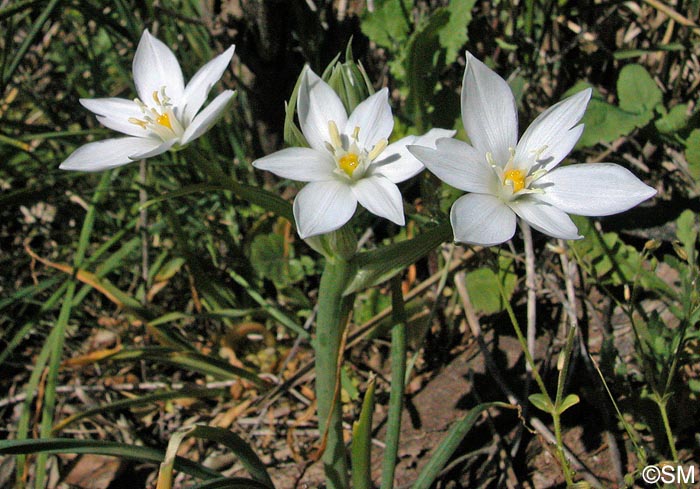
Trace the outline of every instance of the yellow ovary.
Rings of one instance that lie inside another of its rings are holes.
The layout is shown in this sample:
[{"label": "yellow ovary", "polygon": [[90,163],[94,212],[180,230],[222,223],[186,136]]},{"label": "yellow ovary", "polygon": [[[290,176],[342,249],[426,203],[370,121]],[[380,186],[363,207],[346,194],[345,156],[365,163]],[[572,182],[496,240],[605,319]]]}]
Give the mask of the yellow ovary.
[{"label": "yellow ovary", "polygon": [[156,122],[161,125],[170,129],[170,130],[174,130],[171,123],[169,114],[165,113],[163,113],[156,118]]},{"label": "yellow ovary", "polygon": [[353,173],[359,164],[359,159],[357,154],[353,153],[348,153],[338,158],[338,165],[348,176],[352,176]]},{"label": "yellow ovary", "polygon": [[512,169],[504,172],[503,183],[512,182],[513,192],[515,193],[525,188],[526,179],[526,175],[520,170],[516,169]]}]

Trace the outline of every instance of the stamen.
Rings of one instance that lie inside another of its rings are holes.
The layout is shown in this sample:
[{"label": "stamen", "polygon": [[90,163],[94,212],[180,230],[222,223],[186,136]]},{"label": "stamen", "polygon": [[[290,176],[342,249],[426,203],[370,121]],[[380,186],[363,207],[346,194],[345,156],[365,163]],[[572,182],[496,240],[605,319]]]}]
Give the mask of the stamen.
[{"label": "stamen", "polygon": [[385,138],[376,143],[368,155],[369,160],[372,161],[378,157],[384,150],[388,146],[388,142]]},{"label": "stamen", "polygon": [[334,149],[342,148],[342,142],[338,128],[335,122],[331,120],[329,123],[329,134],[331,139],[331,143]]},{"label": "stamen", "polygon": [[146,131],[147,127],[147,122],[133,117],[129,117],[131,118],[128,118],[128,122],[139,126]]},{"label": "stamen", "polygon": [[360,127],[358,126],[356,126],[353,131],[352,137],[355,141],[359,141],[359,137]]},{"label": "stamen", "polygon": [[152,96],[153,100],[155,101],[158,106],[162,106],[162,104],[160,100],[158,95],[158,91],[156,90],[157,91],[153,91]]},{"label": "stamen", "polygon": [[348,176],[352,176],[353,173],[359,164],[359,159],[357,154],[353,153],[347,153],[338,159],[338,165]]},{"label": "stamen", "polygon": [[526,178],[525,174],[520,170],[515,169],[511,169],[504,172],[504,177],[503,181],[504,185],[508,182],[512,183],[513,189],[513,193],[516,193],[525,188]]}]

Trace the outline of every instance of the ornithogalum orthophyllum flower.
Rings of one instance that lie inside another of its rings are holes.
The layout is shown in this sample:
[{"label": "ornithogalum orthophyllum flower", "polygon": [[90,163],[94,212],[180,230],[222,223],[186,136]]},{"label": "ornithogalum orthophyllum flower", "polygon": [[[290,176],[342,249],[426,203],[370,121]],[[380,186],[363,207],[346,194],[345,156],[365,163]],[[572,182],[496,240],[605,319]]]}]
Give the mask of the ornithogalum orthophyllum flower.
[{"label": "ornithogalum orthophyllum flower", "polygon": [[358,203],[374,214],[400,225],[405,223],[402,198],[397,184],[417,174],[424,166],[406,150],[409,143],[433,146],[435,139],[453,136],[454,131],[434,129],[422,136],[408,136],[389,145],[388,140],[393,129],[393,119],[388,100],[388,90],[384,88],[358,104],[349,116],[341,100],[331,87],[309,68],[305,68],[297,99],[297,112],[301,130],[310,148],[294,147],[281,150],[253,162],[253,166],[292,180],[308,182],[295,198],[293,209],[299,235],[306,238],[335,231],[348,222],[355,212]]},{"label": "ornithogalum orthophyllum flower", "polygon": [[105,126],[128,136],[89,143],[77,149],[59,166],[63,170],[98,171],[113,168],[138,160],[158,155],[172,149],[177,149],[186,145],[204,134],[218,119],[234,95],[233,91],[225,90],[200,112],[212,86],[219,80],[231,61],[234,50],[232,46],[198,70],[185,87],[181,68],[173,52],[162,42],[145,30],[141,38],[133,60],[133,76],[138,97],[132,100],[115,98],[80,99],[81,104],[97,115],[97,119]]},{"label": "ornithogalum orthophyllum flower", "polygon": [[435,148],[409,146],[409,150],[433,173],[451,186],[470,193],[459,198],[452,207],[450,217],[456,241],[487,246],[505,242],[515,234],[516,215],[534,228],[555,238],[576,239],[581,236],[567,213],[586,216],[603,216],[622,212],[653,196],[656,192],[623,167],[609,163],[583,164],[558,166],[575,145],[584,130],[580,123],[591,95],[589,88],[556,104],[537,117],[518,141],[517,109],[513,95],[506,81],[467,52],[467,66],[464,74],[461,101],[463,123],[472,145],[452,139],[437,140]]}]

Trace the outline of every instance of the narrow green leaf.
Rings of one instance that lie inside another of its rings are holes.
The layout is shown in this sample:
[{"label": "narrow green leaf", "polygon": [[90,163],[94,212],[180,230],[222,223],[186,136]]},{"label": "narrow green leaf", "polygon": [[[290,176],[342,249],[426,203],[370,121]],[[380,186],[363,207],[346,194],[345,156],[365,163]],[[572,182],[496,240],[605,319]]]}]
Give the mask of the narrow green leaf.
[{"label": "narrow green leaf", "polygon": [[359,418],[353,425],[353,435],[351,451],[352,471],[352,481],[354,489],[372,489],[371,471],[371,448],[372,418],[375,402],[374,396],[375,392],[376,378],[372,375],[367,383],[367,390],[364,397]]},{"label": "narrow green leaf", "polygon": [[53,427],[51,435],[55,435],[69,425],[83,419],[108,412],[124,410],[161,401],[186,398],[196,398],[225,397],[230,393],[229,389],[223,388],[212,389],[210,388],[185,388],[174,391],[160,392],[148,394],[133,398],[128,398],[78,412],[64,419]]},{"label": "narrow green leaf", "polygon": [[476,406],[462,419],[453,426],[446,437],[437,448],[419,475],[411,489],[429,489],[437,478],[440,472],[447,463],[464,438],[475,424],[483,411],[493,407],[498,407],[510,409],[517,409],[515,406],[501,402],[493,402],[489,403],[483,403]]},{"label": "narrow green leaf", "polygon": [[[234,432],[221,428],[201,425],[197,425],[184,429],[173,436],[173,446],[169,445],[165,458],[161,467],[161,473],[164,469],[166,464],[170,464],[169,453],[173,455],[173,460],[178,446],[185,438],[194,437],[210,440],[221,444],[227,447],[236,455],[255,481],[259,482],[268,488],[275,488],[265,466],[252,449],[249,444]],[[159,484],[161,479],[159,475]]]},{"label": "narrow green leaf", "polygon": [[343,294],[348,295],[373,286],[388,280],[435,249],[443,242],[452,240],[452,230],[450,224],[446,222],[426,231],[415,238],[397,243],[374,250],[357,254],[351,261],[357,268],[354,278],[345,290]]},{"label": "narrow green leaf", "polygon": [[251,479],[236,477],[234,478],[222,478],[213,480],[190,486],[189,489],[270,489],[270,486],[261,483]]},{"label": "narrow green leaf", "polygon": [[45,23],[58,4],[60,0],[51,0],[44,8],[40,15],[37,18],[18,49],[14,53],[14,58],[9,64],[7,69],[2,74],[2,86],[0,92],[3,92],[6,85],[12,78],[19,65],[27,52],[34,43]]},{"label": "narrow green leaf", "polygon": [[240,377],[250,381],[261,387],[268,387],[267,382],[258,377],[255,373],[232,365],[225,361],[192,351],[180,351],[165,347],[144,347],[124,349],[103,358],[102,360],[117,361],[152,360],[184,368],[223,380],[235,379]]},{"label": "narrow green leaf", "polygon": [[[158,463],[162,462],[164,455],[162,451],[146,447],[115,442],[96,440],[84,440],[60,438],[47,438],[43,439],[9,440],[0,440],[0,455],[23,455],[35,453],[52,454],[63,454],[67,453],[82,454],[94,454],[111,456],[144,462]],[[175,462],[176,469],[198,478],[205,479],[219,478],[220,474],[201,465],[180,457]]]}]

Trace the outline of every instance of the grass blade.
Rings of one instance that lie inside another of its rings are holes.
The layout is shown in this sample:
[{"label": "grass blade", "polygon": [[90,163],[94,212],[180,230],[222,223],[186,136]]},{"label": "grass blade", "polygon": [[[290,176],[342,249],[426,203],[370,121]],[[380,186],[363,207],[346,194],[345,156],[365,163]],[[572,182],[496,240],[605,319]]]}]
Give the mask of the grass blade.
[{"label": "grass blade", "polygon": [[[37,453],[44,454],[62,454],[66,453],[107,455],[127,459],[157,463],[163,462],[164,453],[157,449],[114,442],[97,440],[82,440],[59,438],[46,438],[44,439],[10,440],[0,440],[0,455],[13,455]],[[197,478],[204,479],[220,478],[220,474],[201,465],[177,456],[174,466],[179,470]]]},{"label": "grass blade", "polygon": [[474,425],[483,411],[492,407],[498,407],[512,409],[516,409],[516,406],[501,402],[491,402],[477,405],[461,420],[452,427],[447,436],[435,451],[431,458],[421,472],[411,489],[429,489],[437,478],[440,472],[449,460],[464,438]]}]

